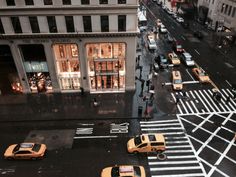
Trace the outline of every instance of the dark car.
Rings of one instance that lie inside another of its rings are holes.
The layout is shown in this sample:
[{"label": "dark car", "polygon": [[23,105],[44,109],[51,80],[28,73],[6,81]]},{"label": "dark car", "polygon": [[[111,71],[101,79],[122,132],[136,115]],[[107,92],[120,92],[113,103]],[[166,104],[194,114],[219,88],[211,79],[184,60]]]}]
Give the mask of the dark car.
[{"label": "dark car", "polygon": [[158,55],[160,56],[155,57],[155,61],[159,66],[160,69],[164,69],[168,67],[168,61],[166,57],[162,54]]},{"label": "dark car", "polygon": [[181,53],[185,51],[184,50],[180,42],[179,42],[175,40],[174,40],[172,44],[172,46],[173,50],[177,53]]},{"label": "dark car", "polygon": [[197,30],[198,31],[194,31],[193,35],[195,35],[193,36],[199,39],[203,39],[203,35],[202,32]]}]

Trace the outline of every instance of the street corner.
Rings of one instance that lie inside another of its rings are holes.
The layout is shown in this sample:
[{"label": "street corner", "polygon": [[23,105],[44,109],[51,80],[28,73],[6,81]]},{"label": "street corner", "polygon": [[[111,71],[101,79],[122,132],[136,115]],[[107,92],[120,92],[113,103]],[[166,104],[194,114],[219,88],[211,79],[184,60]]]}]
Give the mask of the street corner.
[{"label": "street corner", "polygon": [[29,142],[42,143],[47,145],[47,149],[50,150],[60,149],[64,148],[68,148],[68,149],[72,148],[74,133],[75,135],[75,130],[73,129],[67,129],[63,130],[34,130],[30,131],[28,135],[25,139],[24,142]]}]

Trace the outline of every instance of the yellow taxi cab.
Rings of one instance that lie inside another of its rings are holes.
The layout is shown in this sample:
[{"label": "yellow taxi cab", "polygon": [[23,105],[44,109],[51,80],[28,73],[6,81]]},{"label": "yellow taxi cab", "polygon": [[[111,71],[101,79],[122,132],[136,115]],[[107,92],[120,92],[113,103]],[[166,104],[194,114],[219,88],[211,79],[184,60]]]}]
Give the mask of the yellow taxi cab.
[{"label": "yellow taxi cab", "polygon": [[169,53],[168,56],[169,59],[174,66],[180,65],[180,60],[178,56],[173,52],[171,53]]},{"label": "yellow taxi cab", "polygon": [[127,149],[129,153],[147,152],[161,152],[165,151],[166,147],[165,139],[163,134],[155,133],[157,134],[145,134],[139,135],[129,140],[127,144]]},{"label": "yellow taxi cab", "polygon": [[179,71],[172,71],[172,80],[173,90],[177,90],[178,91],[183,89],[183,85],[181,75]]},{"label": "yellow taxi cab", "polygon": [[18,144],[14,144],[9,146],[6,150],[4,154],[4,158],[9,160],[14,159],[33,159],[31,160],[41,159],[44,157],[46,150],[47,149],[45,144],[29,143],[22,143]]},{"label": "yellow taxi cab", "polygon": [[194,75],[195,75],[198,80],[202,83],[209,83],[210,82],[210,78],[209,77],[205,72],[206,71],[204,71],[200,68],[193,68],[192,70]]},{"label": "yellow taxi cab", "polygon": [[122,166],[107,167],[103,169],[101,173],[101,177],[146,177],[146,174],[143,166],[139,166],[125,165],[120,165]]}]

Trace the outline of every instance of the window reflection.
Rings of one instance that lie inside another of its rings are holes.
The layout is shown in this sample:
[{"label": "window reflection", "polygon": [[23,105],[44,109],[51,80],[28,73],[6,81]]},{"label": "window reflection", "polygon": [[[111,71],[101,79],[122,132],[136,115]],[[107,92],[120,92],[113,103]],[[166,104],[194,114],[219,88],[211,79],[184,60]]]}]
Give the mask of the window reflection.
[{"label": "window reflection", "polygon": [[79,89],[80,87],[80,68],[78,56],[79,56],[77,44],[57,44],[53,46],[53,48],[55,56],[56,63],[58,76],[60,85],[62,89],[70,89],[68,90]]},{"label": "window reflection", "polygon": [[125,43],[97,43],[95,44],[87,44],[86,46],[88,65],[88,70],[90,78],[90,86],[92,90],[101,90],[105,89],[120,90],[124,90],[125,86],[125,82],[124,78],[125,72],[125,56],[126,48]]}]

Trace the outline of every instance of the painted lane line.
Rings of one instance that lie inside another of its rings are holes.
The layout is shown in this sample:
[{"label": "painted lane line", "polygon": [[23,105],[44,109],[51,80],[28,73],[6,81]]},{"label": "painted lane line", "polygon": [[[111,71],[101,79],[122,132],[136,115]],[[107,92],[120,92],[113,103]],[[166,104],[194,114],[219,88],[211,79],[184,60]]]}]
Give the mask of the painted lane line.
[{"label": "painted lane line", "polygon": [[191,164],[200,163],[196,160],[192,160],[188,161],[168,161],[162,162],[164,161],[152,162],[148,162],[149,165],[161,165],[176,164]]},{"label": "painted lane line", "polygon": [[93,139],[99,138],[97,139],[102,138],[116,138],[119,136],[82,136],[80,137],[74,137],[74,139],[92,139],[95,138]]},{"label": "painted lane line", "polygon": [[[205,120],[205,117],[203,117],[200,115],[195,115],[198,117],[204,120]],[[210,120],[208,120],[206,121],[213,124],[214,122]],[[211,114],[211,113],[210,112],[210,114]]]},{"label": "painted lane line", "polygon": [[189,145],[182,145],[172,146],[174,145],[168,146],[168,144],[166,148],[169,149],[183,148],[191,148],[191,146]]},{"label": "painted lane line", "polygon": [[[235,134],[235,131],[232,130],[225,127],[221,127],[221,128],[234,134]],[[236,146],[236,145],[235,144],[235,146]]]},{"label": "painted lane line", "polygon": [[[226,106],[228,110],[233,111],[235,110],[233,106],[231,105],[230,101],[227,103],[226,102],[227,99],[222,92],[219,93],[221,93],[224,100],[225,101],[223,101],[225,106]],[[233,109],[231,109],[226,105],[228,105]],[[232,98],[230,98],[231,101]]]},{"label": "painted lane line", "polygon": [[192,130],[193,134],[197,129],[199,129],[200,126],[201,128],[203,124],[204,125],[209,119],[210,118],[214,115],[213,114],[209,114],[211,115],[208,115],[206,119],[205,119]]},{"label": "painted lane line", "polygon": [[219,113],[221,111],[218,106],[217,106],[212,98],[212,96],[208,95],[207,91],[205,90],[203,90],[203,91],[211,102],[217,110]]},{"label": "painted lane line", "polygon": [[172,175],[174,174],[169,175],[171,174],[165,175],[153,175],[150,177],[200,177],[198,176],[202,177],[206,176],[205,175],[201,173],[188,173],[186,174],[176,174]]},{"label": "painted lane line", "polygon": [[186,40],[184,36],[181,35],[181,38],[184,40]]},{"label": "painted lane line", "polygon": [[[213,133],[210,131],[202,127],[198,127],[202,130],[205,131],[210,134],[213,135],[214,134],[214,136],[228,143],[230,143],[230,141],[229,141],[226,139],[225,139],[218,135],[215,134],[218,132],[214,133]],[[197,124],[191,122],[181,117],[180,118],[180,119],[194,126],[197,126]],[[222,127],[218,127],[218,129],[220,128]]]},{"label": "painted lane line", "polygon": [[140,121],[141,124],[146,123],[144,124],[153,123],[159,123],[172,122],[178,122],[178,120],[174,119],[170,119],[172,120],[165,120],[151,121]]},{"label": "painted lane line", "polygon": [[186,71],[193,81],[195,81],[195,80],[191,74],[189,72],[187,68]]},{"label": "painted lane line", "polygon": [[[228,89],[226,89],[227,91],[231,96],[232,97],[233,97],[233,93],[230,93],[232,92]],[[236,101],[232,100],[232,102],[236,107]]]},{"label": "painted lane line", "polygon": [[150,171],[166,171],[181,170],[192,170],[201,169],[201,167],[199,166],[186,166],[184,167],[162,167],[154,168],[150,168]]},{"label": "painted lane line", "polygon": [[[187,138],[189,142],[189,143],[191,146],[194,154],[197,160],[200,162],[199,165],[201,169],[203,174],[205,175],[203,176],[206,176],[206,172],[204,167],[200,160],[199,156],[198,156],[196,151],[192,143],[192,142],[188,136],[187,137]],[[181,122],[181,117],[177,115],[177,117],[182,127],[183,129],[184,127],[182,120]]]},{"label": "painted lane line", "polygon": [[[180,114],[184,114],[183,113],[179,105],[177,103],[177,108],[180,113]],[[175,103],[176,103],[176,99],[174,94],[172,92],[171,94],[173,98]]]},{"label": "painted lane line", "polygon": [[168,136],[168,134],[165,138],[167,141],[172,140],[173,141],[174,140],[187,139],[187,137],[186,136],[180,137],[176,136],[178,137]]},{"label": "painted lane line", "polygon": [[233,113],[232,111],[222,123],[222,125],[225,125],[231,117],[233,114]]},{"label": "painted lane line", "polygon": [[[212,98],[213,96],[213,92],[210,90],[208,90],[208,91],[211,96]],[[224,107],[219,103],[220,106],[224,112],[226,111]]]},{"label": "painted lane line", "polygon": [[[183,130],[182,127],[175,127],[177,128],[173,127],[168,127],[170,128],[164,127],[166,128],[140,128],[143,130],[147,131],[152,130],[150,131],[156,130],[154,131],[165,130]],[[164,133],[164,132],[163,131],[163,133]]]},{"label": "painted lane line", "polygon": [[[200,159],[201,161],[208,166],[212,168],[211,169],[213,168],[214,169],[220,174],[223,176],[221,177],[231,177],[229,176],[223,172],[215,166],[212,165],[205,160],[201,158]],[[208,174],[209,174],[209,172],[206,177],[210,177]]]},{"label": "painted lane line", "polygon": [[172,144],[185,144],[189,142],[187,141],[173,141],[175,142],[171,141],[169,142],[167,139],[166,142],[167,145]]},{"label": "painted lane line", "polygon": [[[182,132],[164,132],[161,134],[168,135],[185,135],[184,132],[180,131]],[[183,136],[182,138],[184,138]]]},{"label": "painted lane line", "polygon": [[180,101],[180,102],[184,109],[186,114],[190,114],[189,113],[182,100],[181,98]]},{"label": "painted lane line", "polygon": [[210,111],[203,100],[201,98],[198,94],[196,90],[194,90],[194,92],[196,95],[200,100],[204,106],[207,110],[209,113]]},{"label": "painted lane line", "polygon": [[210,107],[213,111],[213,112],[217,112],[216,111],[208,101],[206,97],[204,95],[200,89],[199,92],[202,97],[205,101]]},{"label": "painted lane line", "polygon": [[200,55],[199,50],[198,52],[195,48],[194,51],[199,55]]},{"label": "painted lane line", "polygon": [[[195,159],[197,158],[193,155],[189,155],[177,156],[172,155],[174,156],[170,155],[169,154],[168,159]],[[157,156],[148,156],[148,160],[156,160],[157,158]]]},{"label": "painted lane line", "polygon": [[194,112],[189,103],[187,102],[189,101],[184,102],[186,103],[192,114],[193,112],[194,114]]},{"label": "painted lane line", "polygon": [[169,123],[167,124],[142,124],[139,126],[144,127],[153,127],[157,126],[161,127],[162,126],[180,126],[180,124],[178,123]]},{"label": "painted lane line", "polygon": [[234,111],[236,108],[235,106],[234,108],[233,105],[231,105],[231,103],[235,105],[236,106],[236,104],[230,95],[225,91],[227,90],[222,89],[222,91],[226,94],[227,98],[229,95],[231,98],[230,99],[230,103],[231,107],[233,107]]},{"label": "painted lane line", "polygon": [[229,81],[228,80],[225,80],[227,84],[231,87],[233,86],[229,83]]},{"label": "painted lane line", "polygon": [[193,101],[191,100],[190,102],[194,108],[196,112],[196,113],[200,113],[199,112]]},{"label": "painted lane line", "polygon": [[197,81],[184,81],[181,83],[186,84],[197,84],[201,82]]},{"label": "painted lane line", "polygon": [[165,152],[166,154],[171,153],[184,153],[193,152],[192,148],[191,150],[166,150]]},{"label": "painted lane line", "polygon": [[192,91],[189,91],[193,98],[196,99],[196,98]]}]

